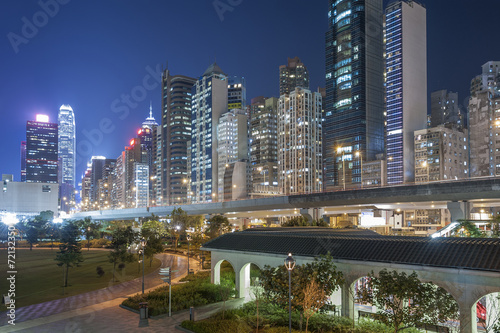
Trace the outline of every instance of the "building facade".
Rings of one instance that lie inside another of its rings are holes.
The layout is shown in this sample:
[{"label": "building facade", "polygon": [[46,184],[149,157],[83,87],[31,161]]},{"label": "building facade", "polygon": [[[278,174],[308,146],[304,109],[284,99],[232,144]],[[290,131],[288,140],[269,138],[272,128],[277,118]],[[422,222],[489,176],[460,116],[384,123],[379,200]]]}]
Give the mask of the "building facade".
[{"label": "building facade", "polygon": [[287,195],[291,194],[319,192],[322,188],[321,114],[322,106],[322,99],[319,93],[297,87],[289,94],[282,95],[279,100],[278,109],[278,159],[280,192]]},{"label": "building facade", "polygon": [[456,180],[468,178],[469,162],[469,154],[468,135],[467,130],[460,130],[455,127],[446,127],[442,125],[437,127],[415,131],[414,141],[415,147],[415,183],[425,183],[430,181],[451,180]]},{"label": "building facade", "polygon": [[396,184],[414,181],[414,131],[426,128],[427,114],[427,76],[426,31],[426,10],[424,6],[412,0],[402,0],[391,3],[385,10],[385,39],[386,105],[386,144],[387,166],[387,184]]},{"label": "building facade", "polygon": [[329,0],[328,17],[328,30],[326,34],[326,85],[325,112],[323,126],[324,186],[328,191],[342,185],[342,174],[352,174],[352,182],[360,184],[361,180],[361,162],[348,163],[349,170],[342,170],[345,160],[353,161],[353,152],[360,151],[366,161],[374,160],[377,154],[384,152],[384,88],[383,75],[384,71],[383,50],[383,19],[382,0],[347,0],[341,1]]},{"label": "building facade", "polygon": [[450,124],[462,128],[466,125],[466,115],[462,111],[459,105],[458,93],[445,90],[440,90],[431,93],[431,127],[437,127],[435,126]]},{"label": "building facade", "polygon": [[310,88],[309,81],[309,75],[308,71],[306,67],[301,61],[299,57],[292,58],[288,58],[287,65],[281,65],[279,69],[280,95],[289,94],[297,87],[308,89]]},{"label": "building facade", "polygon": [[191,200],[195,203],[218,201],[218,151],[217,153],[218,142],[216,133],[218,121],[221,115],[227,111],[228,99],[228,85],[227,76],[216,63],[213,63],[196,82],[192,89],[192,93],[191,138],[190,178]]},{"label": "building facade", "polygon": [[228,110],[237,109],[246,109],[246,78],[242,77],[233,76],[228,78]]},{"label": "building facade", "polygon": [[36,120],[27,122],[26,131],[26,182],[58,183],[58,124],[49,122],[48,116],[42,115],[37,115]]},{"label": "building facade", "polygon": [[58,117],[58,153],[61,160],[61,166],[60,164],[62,178],[60,183],[68,184],[75,188],[75,164],[76,142],[76,136],[75,117],[74,112],[70,105],[62,105],[59,110]]},{"label": "building facade", "polygon": [[274,195],[279,193],[278,180],[278,142],[277,125],[278,103],[279,99],[274,97],[269,98],[257,97],[252,100],[250,111],[251,133],[251,157],[250,157],[252,172],[252,192],[256,195],[262,194],[265,195]]},{"label": "building facade", "polygon": [[156,134],[162,136],[161,143],[161,167],[159,178],[157,181],[161,187],[161,195],[157,195],[155,199],[157,205],[172,205],[179,204],[182,200],[188,196],[189,182],[188,148],[191,138],[191,116],[192,89],[197,79],[180,75],[172,75],[168,69],[162,73],[162,123],[160,133]]}]

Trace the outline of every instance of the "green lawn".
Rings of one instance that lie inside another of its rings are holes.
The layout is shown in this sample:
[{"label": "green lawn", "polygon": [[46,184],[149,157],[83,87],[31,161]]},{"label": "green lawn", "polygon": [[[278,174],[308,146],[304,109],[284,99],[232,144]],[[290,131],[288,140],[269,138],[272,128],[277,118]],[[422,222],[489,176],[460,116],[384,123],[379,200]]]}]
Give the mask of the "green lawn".
[{"label": "green lawn", "polygon": [[[16,278],[16,306],[19,307],[43,302],[74,295],[111,286],[142,276],[142,266],[137,262],[126,264],[125,268],[121,271],[117,269],[115,273],[115,282],[112,281],[113,265],[108,262],[107,251],[96,250],[82,251],[85,260],[80,267],[69,268],[68,285],[63,291],[63,269],[57,265],[55,259],[57,250],[34,249],[30,251],[26,249],[17,249],[15,262],[17,271]],[[0,250],[0,271],[3,277],[7,271],[7,250]],[[158,259],[154,259],[151,268],[146,258],[145,267],[145,275],[159,267],[161,263]],[[0,281],[0,294],[6,294],[8,289],[8,281],[2,277]],[[96,266],[101,266],[105,273],[102,277],[97,276]],[[0,311],[5,310],[5,306],[1,305]]]}]

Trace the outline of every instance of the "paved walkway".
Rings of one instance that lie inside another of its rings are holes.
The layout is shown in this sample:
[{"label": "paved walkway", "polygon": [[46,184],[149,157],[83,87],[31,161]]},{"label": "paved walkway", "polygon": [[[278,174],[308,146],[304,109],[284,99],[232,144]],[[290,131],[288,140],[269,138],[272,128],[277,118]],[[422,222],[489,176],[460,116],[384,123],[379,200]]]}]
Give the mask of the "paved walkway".
[{"label": "paved walkway", "polygon": [[[1,313],[0,322],[0,332],[5,332],[17,331],[23,327],[27,329],[48,323],[55,322],[59,320],[91,314],[112,307],[117,307],[125,299],[129,296],[141,291],[142,287],[142,278],[137,279],[103,289],[65,298],[24,307],[16,309],[16,326],[7,326],[7,317],[5,312]],[[173,270],[177,270],[173,275],[173,282],[177,281],[187,274],[187,261],[185,257],[165,253],[155,256],[163,261],[161,267],[171,266]],[[159,277],[158,270],[145,276],[145,289],[153,289],[164,282]],[[191,268],[197,269],[199,265],[197,261],[190,259]],[[60,332],[77,332],[72,329],[68,330],[65,329]],[[95,327],[96,331],[101,331],[99,328]]]}]

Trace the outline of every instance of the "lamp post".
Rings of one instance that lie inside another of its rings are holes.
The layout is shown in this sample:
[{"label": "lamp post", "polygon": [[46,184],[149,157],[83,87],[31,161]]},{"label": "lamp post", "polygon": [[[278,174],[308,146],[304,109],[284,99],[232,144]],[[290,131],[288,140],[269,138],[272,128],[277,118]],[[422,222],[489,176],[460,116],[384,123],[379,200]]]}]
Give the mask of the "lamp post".
[{"label": "lamp post", "polygon": [[145,261],[144,257],[145,253],[146,241],[143,237],[141,240],[142,252],[143,258],[142,262],[143,266],[142,287],[142,294],[144,294],[144,259]]},{"label": "lamp post", "polygon": [[285,266],[289,273],[289,331],[290,333],[292,332],[291,319],[291,273],[295,266],[296,261],[293,258],[291,253],[289,253],[287,258],[284,261]]},{"label": "lamp post", "polygon": [[344,154],[344,150],[340,147],[336,149],[338,154],[342,153],[342,162],[343,180],[343,189],[345,192],[346,187],[345,180],[345,165]]},{"label": "lamp post", "polygon": [[188,242],[188,246],[187,259],[187,275],[191,274],[190,273],[190,265],[189,261],[190,249],[190,242],[191,238],[190,235],[187,235],[186,237]]},{"label": "lamp post", "polygon": [[360,159],[360,166],[361,170],[360,174],[361,180],[361,187],[363,187],[363,160],[362,155],[360,151],[358,151],[354,154]]}]

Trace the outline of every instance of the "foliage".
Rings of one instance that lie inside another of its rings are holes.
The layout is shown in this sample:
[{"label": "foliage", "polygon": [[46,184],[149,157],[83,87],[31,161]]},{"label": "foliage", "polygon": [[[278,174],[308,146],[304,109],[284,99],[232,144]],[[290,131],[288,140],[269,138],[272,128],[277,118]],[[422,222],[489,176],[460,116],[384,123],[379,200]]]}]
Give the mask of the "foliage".
[{"label": "foliage", "polygon": [[[221,285],[210,284],[210,278],[200,277],[199,279],[186,283],[172,286],[172,311],[177,311],[186,309],[192,306],[199,306],[222,301],[221,294]],[[139,309],[139,302],[148,302],[149,313],[153,316],[168,312],[168,293],[170,289],[165,285],[143,295],[140,294],[130,297],[121,304],[134,309]],[[223,275],[220,280],[228,280],[228,276]],[[232,292],[234,293],[234,288]]]},{"label": "foliage", "polygon": [[220,283],[218,286],[220,297],[220,298],[223,302],[222,320],[223,318],[224,320],[225,308],[226,302],[230,297],[235,295],[235,289],[234,285],[231,280],[227,279],[222,279],[221,278]]},{"label": "foliage", "polygon": [[378,309],[375,318],[392,328],[396,332],[422,323],[435,324],[444,322],[450,319],[458,319],[458,305],[451,296],[443,289],[437,287],[431,283],[423,283],[419,280],[416,271],[409,275],[403,272],[399,273],[395,271],[388,272],[385,268],[376,276],[373,272],[369,274],[366,285],[360,287],[358,294],[361,303],[366,303],[375,305]]},{"label": "foliage", "polygon": [[145,255],[149,260],[151,266],[152,261],[155,254],[163,252],[162,238],[166,235],[166,230],[164,224],[163,224],[157,220],[150,219],[142,224],[141,235],[146,241]]},{"label": "foliage", "polygon": [[112,236],[111,246],[113,250],[108,254],[108,261],[113,264],[113,277],[112,281],[114,282],[115,278],[115,269],[117,264],[122,263],[130,262],[134,261],[134,255],[127,250],[129,250],[129,246],[133,243],[137,236],[130,226],[124,228],[118,228],[113,231]]},{"label": "foliage", "polygon": [[308,332],[309,319],[323,307],[327,302],[328,298],[326,294],[324,289],[319,286],[314,277],[306,286],[303,291],[303,300],[302,304],[304,316],[306,319],[306,327],[305,331]]},{"label": "foliage", "polygon": [[211,320],[197,321],[198,322],[188,321],[184,321],[181,325],[182,327],[197,333],[225,333],[229,332],[234,333],[249,333],[249,328],[247,324],[242,321],[215,319]]},{"label": "foliage", "polygon": [[105,276],[104,275],[105,273],[102,267],[101,266],[97,266],[96,268],[96,272],[99,277]]},{"label": "foliage", "polygon": [[35,216],[34,219],[30,220],[25,224],[26,228],[25,232],[26,234],[26,239],[30,245],[30,250],[32,250],[32,245],[38,243],[38,240],[44,238],[46,232],[49,227],[51,221],[52,221],[54,213],[51,211],[42,211],[39,215]]},{"label": "foliage", "polygon": [[459,223],[455,228],[453,232],[455,237],[484,237],[483,233],[478,229],[474,223],[468,220],[459,220]]},{"label": "foliage", "polygon": [[82,233],[87,241],[87,247],[89,251],[90,249],[90,240],[99,237],[99,229],[102,223],[98,222],[93,222],[91,218],[87,217],[82,220],[80,220],[76,221],[77,226],[79,227]]},{"label": "foliage", "polygon": [[302,216],[296,216],[290,218],[281,225],[283,227],[304,227],[312,226],[325,227],[329,227],[329,224],[322,219],[315,220],[311,221],[311,222],[304,217]]},{"label": "foliage", "polygon": [[93,248],[103,248],[110,247],[111,245],[111,241],[104,238],[100,238],[96,239],[92,239],[90,242],[90,247]]},{"label": "foliage", "polygon": [[[344,283],[342,272],[336,270],[336,267],[333,262],[333,258],[329,255],[316,257],[313,262],[302,265],[297,265],[292,272],[292,279],[294,282],[292,285],[292,305],[297,309],[301,310],[303,302],[303,291],[311,279],[315,279],[320,287],[325,293],[325,299],[336,290]],[[284,265],[277,267],[272,267],[266,266],[261,272],[261,282],[265,292],[266,300],[285,306],[288,304],[288,294],[289,290],[288,281],[288,272]]]},{"label": "foliage", "polygon": [[64,287],[68,287],[68,276],[69,268],[76,266],[78,267],[81,262],[83,262],[83,257],[81,251],[80,245],[78,242],[79,233],[79,229],[77,225],[70,222],[63,226],[61,233],[61,243],[59,246],[60,251],[58,252],[55,259],[58,263],[57,264],[59,267],[64,266],[63,273]]},{"label": "foliage", "polygon": [[205,234],[210,238],[212,239],[230,231],[231,230],[230,223],[226,216],[220,215],[213,215],[208,221],[208,226],[206,230],[205,229]]}]

